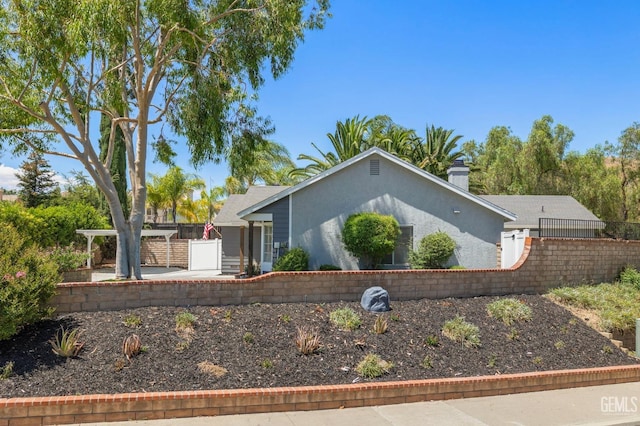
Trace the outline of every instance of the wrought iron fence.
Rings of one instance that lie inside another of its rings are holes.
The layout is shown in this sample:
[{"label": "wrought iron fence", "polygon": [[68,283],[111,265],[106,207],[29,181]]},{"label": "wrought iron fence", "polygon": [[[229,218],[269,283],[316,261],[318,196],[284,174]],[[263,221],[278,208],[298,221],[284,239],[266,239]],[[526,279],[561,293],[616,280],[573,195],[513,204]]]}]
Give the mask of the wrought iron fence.
[{"label": "wrought iron fence", "polygon": [[594,220],[560,219],[548,218],[539,218],[539,236],[544,237],[567,238],[603,238],[629,240],[640,240],[640,223],[616,222],[610,222]]},{"label": "wrought iron fence", "polygon": [[[205,225],[205,223],[146,223],[145,227],[152,229],[169,230],[177,230],[176,239],[202,239]],[[210,232],[210,238],[221,238],[220,229],[219,227],[215,227]]]}]

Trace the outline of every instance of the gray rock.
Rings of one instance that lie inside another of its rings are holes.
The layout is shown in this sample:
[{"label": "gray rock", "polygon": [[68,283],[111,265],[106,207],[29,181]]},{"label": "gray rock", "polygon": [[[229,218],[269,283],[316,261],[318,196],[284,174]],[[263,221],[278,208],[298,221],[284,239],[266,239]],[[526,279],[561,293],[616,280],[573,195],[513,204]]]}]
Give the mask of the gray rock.
[{"label": "gray rock", "polygon": [[366,310],[372,312],[385,312],[390,310],[389,301],[389,296],[387,291],[384,288],[377,286],[366,289],[361,298],[361,306]]}]

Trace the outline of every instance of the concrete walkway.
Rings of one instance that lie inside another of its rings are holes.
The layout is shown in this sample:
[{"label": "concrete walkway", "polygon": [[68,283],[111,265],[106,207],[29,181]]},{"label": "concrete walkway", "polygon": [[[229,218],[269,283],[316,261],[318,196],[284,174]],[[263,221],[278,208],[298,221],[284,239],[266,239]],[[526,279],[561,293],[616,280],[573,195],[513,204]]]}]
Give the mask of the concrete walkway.
[{"label": "concrete walkway", "polygon": [[333,410],[239,415],[177,419],[83,424],[97,426],[203,426],[207,425],[226,426],[256,426],[260,425],[295,426],[353,426],[365,424],[369,426],[467,425],[545,425],[640,425],[640,383],[623,384],[478,398]]},{"label": "concrete walkway", "polygon": [[[205,279],[235,279],[234,275],[221,275],[220,270],[212,270],[192,271],[185,269],[176,267],[148,266],[142,266],[142,278],[148,280],[170,280],[174,279],[178,280]],[[94,269],[92,273],[92,281],[102,281],[115,279],[115,268],[112,267]]]}]

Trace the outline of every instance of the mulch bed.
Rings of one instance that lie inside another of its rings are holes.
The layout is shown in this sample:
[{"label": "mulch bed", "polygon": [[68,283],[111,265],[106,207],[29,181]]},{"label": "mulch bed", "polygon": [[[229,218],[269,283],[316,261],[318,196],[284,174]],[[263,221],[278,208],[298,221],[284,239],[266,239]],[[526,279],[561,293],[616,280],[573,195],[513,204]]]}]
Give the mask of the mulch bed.
[{"label": "mulch bed", "polygon": [[[292,304],[209,307],[154,307],[108,312],[75,313],[57,317],[28,327],[12,339],[0,343],[0,368],[13,361],[13,374],[0,382],[0,398],[14,397],[269,387],[331,384],[488,375],[634,364],[640,361],[625,354],[605,338],[561,307],[541,296],[521,295],[516,297],[529,305],[533,312],[533,320],[508,326],[487,315],[486,305],[499,298],[490,297],[392,302],[392,311],[385,313],[389,328],[383,335],[372,332],[377,315],[363,310],[358,303]],[[481,346],[474,349],[452,341],[442,334],[442,325],[459,314],[480,328]],[[53,354],[50,342],[61,327],[81,329],[82,350],[77,357],[66,359]],[[367,353],[373,353],[395,365],[388,373],[377,379],[362,378],[354,369]],[[300,325],[316,330],[321,340],[321,350],[313,355],[301,356],[294,342],[297,329]],[[360,314],[363,324],[356,331],[343,331],[329,321],[330,311],[348,306]],[[128,361],[122,353],[122,339],[134,333],[139,336],[146,350]],[[192,334],[176,333],[176,315],[186,310],[198,317]],[[220,377],[203,371],[197,366],[203,362],[224,368],[228,372]],[[136,328],[126,327],[123,319],[132,314],[139,316],[142,323]],[[430,369],[422,365],[427,356],[431,362]]]}]

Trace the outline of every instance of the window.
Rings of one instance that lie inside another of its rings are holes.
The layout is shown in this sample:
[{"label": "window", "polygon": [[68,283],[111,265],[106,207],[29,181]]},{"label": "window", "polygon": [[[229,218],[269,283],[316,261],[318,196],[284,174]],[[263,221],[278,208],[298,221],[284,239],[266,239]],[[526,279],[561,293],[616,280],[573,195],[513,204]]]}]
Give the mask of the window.
[{"label": "window", "polygon": [[383,261],[383,264],[388,265],[409,266],[409,254],[412,248],[413,234],[413,226],[400,226],[401,233],[398,239],[395,250],[392,254],[386,256]]},{"label": "window", "polygon": [[263,249],[262,262],[272,263],[273,259],[273,227],[272,223],[263,223],[263,236],[262,234],[263,241]]}]

